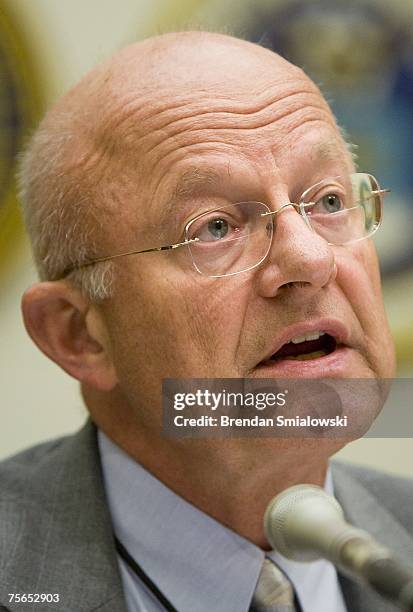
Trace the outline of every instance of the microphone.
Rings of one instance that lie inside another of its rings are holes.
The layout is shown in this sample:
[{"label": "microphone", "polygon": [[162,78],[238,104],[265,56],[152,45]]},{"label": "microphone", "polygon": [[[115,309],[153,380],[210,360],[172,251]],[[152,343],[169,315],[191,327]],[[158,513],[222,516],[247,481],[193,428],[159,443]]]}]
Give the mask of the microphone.
[{"label": "microphone", "polygon": [[309,561],[324,558],[330,561],[346,574],[361,579],[382,596],[390,600],[404,610],[413,612],[413,569],[394,557],[391,551],[377,542],[368,532],[354,527],[345,521],[343,511],[336,499],[329,495],[321,487],[310,485],[298,485],[285,490],[270,501],[264,516],[264,531],[271,546],[284,556],[295,561]]}]

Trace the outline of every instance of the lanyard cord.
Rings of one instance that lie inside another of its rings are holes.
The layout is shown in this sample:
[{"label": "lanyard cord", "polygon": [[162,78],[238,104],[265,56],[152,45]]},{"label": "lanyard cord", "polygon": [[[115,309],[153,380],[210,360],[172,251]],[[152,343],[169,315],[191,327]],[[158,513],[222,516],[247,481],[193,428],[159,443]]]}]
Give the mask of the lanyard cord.
[{"label": "lanyard cord", "polygon": [[115,537],[115,544],[117,552],[130,568],[140,579],[158,600],[168,612],[178,612],[176,609],[158,588],[155,584],[138,564],[129,553],[120,541]]}]

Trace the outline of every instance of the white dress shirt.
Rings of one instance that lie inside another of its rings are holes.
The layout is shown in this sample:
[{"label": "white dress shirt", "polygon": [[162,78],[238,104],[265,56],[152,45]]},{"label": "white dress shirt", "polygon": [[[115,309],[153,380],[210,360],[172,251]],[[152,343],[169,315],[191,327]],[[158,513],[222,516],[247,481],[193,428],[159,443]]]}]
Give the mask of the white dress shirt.
[{"label": "white dress shirt", "polygon": [[[286,559],[274,551],[266,552],[215,520],[173,492],[99,431],[98,438],[106,492],[115,534],[130,554],[176,609],[180,612],[248,612],[265,554],[272,559],[286,574],[294,586],[303,612],[347,612],[334,566],[325,560],[308,563],[298,563]],[[128,612],[164,612],[163,606],[119,556],[120,569]],[[333,492],[332,476],[329,470],[325,487],[329,494]]]}]

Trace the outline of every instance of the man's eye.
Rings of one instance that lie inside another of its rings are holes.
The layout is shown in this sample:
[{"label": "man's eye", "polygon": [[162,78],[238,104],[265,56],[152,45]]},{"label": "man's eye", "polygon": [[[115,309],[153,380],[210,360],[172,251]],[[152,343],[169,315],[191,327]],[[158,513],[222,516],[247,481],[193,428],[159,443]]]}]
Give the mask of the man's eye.
[{"label": "man's eye", "polygon": [[318,212],[323,213],[332,213],[337,212],[343,209],[344,205],[340,197],[336,194],[331,193],[324,196],[316,202],[316,207]]},{"label": "man's eye", "polygon": [[228,234],[229,228],[228,222],[224,219],[218,219],[209,220],[207,228],[209,234],[211,235],[212,239],[218,239],[222,238]]},{"label": "man's eye", "polygon": [[201,242],[214,242],[221,241],[224,239],[233,239],[239,237],[242,232],[242,229],[240,225],[219,215],[208,220],[200,220],[199,223],[195,223],[191,230],[191,238],[197,237]]}]

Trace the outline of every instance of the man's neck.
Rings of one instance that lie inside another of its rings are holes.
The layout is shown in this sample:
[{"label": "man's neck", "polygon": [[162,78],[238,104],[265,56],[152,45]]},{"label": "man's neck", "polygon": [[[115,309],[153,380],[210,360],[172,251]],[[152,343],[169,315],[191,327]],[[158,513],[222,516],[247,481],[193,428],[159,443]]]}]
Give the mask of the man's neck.
[{"label": "man's neck", "polygon": [[324,485],[329,456],[337,449],[337,442],[331,441],[270,438],[204,439],[170,439],[138,430],[132,435],[133,428],[125,426],[124,420],[121,426],[107,428],[104,423],[98,425],[110,439],[163,483],[187,501],[215,519],[264,549],[269,548],[262,527],[264,512],[270,500],[282,490],[299,483]]}]

